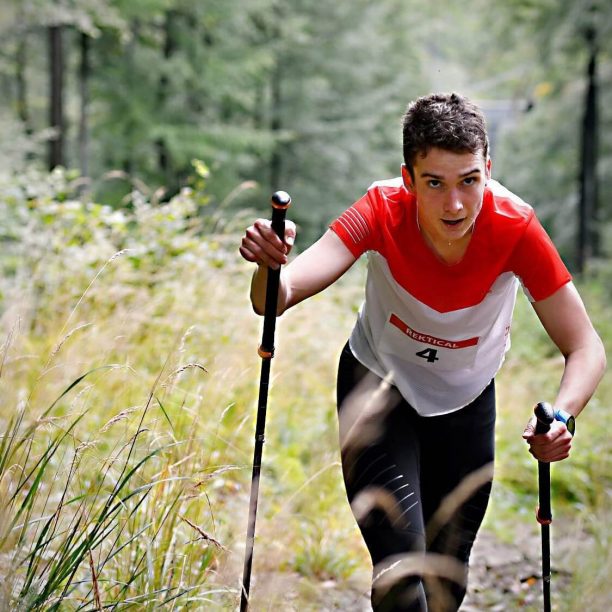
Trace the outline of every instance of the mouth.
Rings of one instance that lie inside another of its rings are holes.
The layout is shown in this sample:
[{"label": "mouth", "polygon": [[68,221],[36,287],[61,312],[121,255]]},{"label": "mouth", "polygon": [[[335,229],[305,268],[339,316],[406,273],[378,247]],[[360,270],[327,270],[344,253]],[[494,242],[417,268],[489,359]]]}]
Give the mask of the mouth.
[{"label": "mouth", "polygon": [[447,226],[452,227],[456,226],[462,223],[465,219],[466,218],[460,218],[462,219],[451,220],[445,219],[441,219],[443,223]]}]

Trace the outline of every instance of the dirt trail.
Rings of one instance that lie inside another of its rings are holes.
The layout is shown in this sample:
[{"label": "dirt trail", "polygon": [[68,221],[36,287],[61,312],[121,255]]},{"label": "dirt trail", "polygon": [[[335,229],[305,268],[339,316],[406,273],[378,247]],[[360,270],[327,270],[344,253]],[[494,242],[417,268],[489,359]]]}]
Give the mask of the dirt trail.
[{"label": "dirt trail", "polygon": [[[483,529],[479,532],[471,557],[468,594],[459,612],[506,612],[514,610],[528,610],[538,611],[542,609],[540,553],[540,539],[536,530],[530,531],[526,529],[524,534],[517,534],[512,544],[502,542],[490,531]],[[364,574],[345,589],[340,589],[338,585],[330,581],[320,584],[318,600],[309,610],[328,611],[371,612],[368,594],[369,582]],[[553,564],[555,588],[561,590],[569,575],[559,570]],[[302,612],[305,608],[295,607]]]},{"label": "dirt trail", "polygon": [[[513,529],[511,543],[503,542],[485,527],[479,532],[471,555],[468,594],[459,612],[540,612],[542,608],[542,596],[540,542],[539,529],[534,519],[534,525],[518,524]],[[258,576],[257,600],[254,604],[253,610],[293,612],[373,612],[369,601],[370,571],[364,567],[356,571],[347,582],[342,583],[332,580],[320,581],[289,572],[271,572],[268,576],[262,575]],[[577,558],[580,546],[587,546],[590,538],[584,533],[581,538],[562,538],[563,528],[559,525],[557,535],[553,541],[553,609],[562,612],[557,603],[563,600],[563,593],[569,586],[571,575],[560,563],[565,558]]]},{"label": "dirt trail", "polygon": [[515,609],[524,609],[535,605],[534,609],[541,609],[541,590],[540,541],[537,535],[527,534],[515,544],[503,543],[490,532],[483,529],[478,535],[471,558],[468,594],[460,612],[478,612],[485,610],[504,612]]}]

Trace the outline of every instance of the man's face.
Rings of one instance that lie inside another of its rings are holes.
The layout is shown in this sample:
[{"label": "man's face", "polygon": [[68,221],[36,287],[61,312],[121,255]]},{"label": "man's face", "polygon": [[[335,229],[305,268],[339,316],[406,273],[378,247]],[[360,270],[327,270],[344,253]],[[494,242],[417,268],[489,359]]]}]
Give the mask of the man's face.
[{"label": "man's face", "polygon": [[485,160],[481,151],[474,153],[458,153],[438,148],[431,148],[425,156],[418,155],[413,166],[414,181],[410,179],[407,168],[403,166],[402,171],[406,186],[417,198],[418,221],[420,229],[434,245],[459,241],[470,233],[482,206],[485,185],[490,175],[490,160]]}]

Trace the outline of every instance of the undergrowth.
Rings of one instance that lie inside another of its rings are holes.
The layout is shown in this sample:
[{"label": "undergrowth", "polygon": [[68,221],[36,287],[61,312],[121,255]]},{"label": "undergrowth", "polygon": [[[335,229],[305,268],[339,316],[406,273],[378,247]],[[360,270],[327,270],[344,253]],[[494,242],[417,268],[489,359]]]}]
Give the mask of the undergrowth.
[{"label": "undergrowth", "polygon": [[[144,190],[135,190],[123,209],[111,209],[78,195],[75,178],[59,170],[54,173],[4,178],[0,181],[0,303],[2,307],[0,369],[0,608],[23,610],[173,609],[232,609],[238,601],[246,529],[259,365],[257,354],[261,323],[247,304],[251,267],[237,257],[237,231],[246,224],[246,217],[226,217],[222,208],[211,208],[201,188],[185,190],[165,204]],[[299,609],[312,609],[313,583],[342,587],[356,575],[369,577],[368,559],[345,498],[340,470],[334,397],[335,364],[362,296],[363,268],[359,264],[335,287],[290,311],[279,320],[269,405],[253,573],[253,605],[286,607],[285,575],[304,579],[290,601]],[[532,522],[536,487],[534,463],[520,436],[535,401],[553,398],[562,364],[524,301],[520,301],[513,331],[513,347],[499,380],[497,479],[487,525],[505,534],[513,521]],[[599,534],[575,571],[576,585],[596,603],[609,591],[602,573],[589,570],[609,561],[609,541],[610,441],[601,422],[612,393],[607,380],[578,423],[578,433],[571,459],[553,469],[554,501],[562,517],[580,513],[582,534]],[[610,349],[610,310],[597,282],[582,287],[590,309]],[[567,610],[598,609],[575,601]]]}]

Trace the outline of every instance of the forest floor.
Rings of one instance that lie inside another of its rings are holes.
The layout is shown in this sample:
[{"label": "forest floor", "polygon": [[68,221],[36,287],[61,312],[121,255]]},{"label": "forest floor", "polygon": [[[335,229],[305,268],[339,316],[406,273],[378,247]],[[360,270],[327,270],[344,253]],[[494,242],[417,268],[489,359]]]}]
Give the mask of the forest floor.
[{"label": "forest floor", "polygon": [[[516,610],[538,611],[542,609],[542,597],[540,539],[537,529],[524,529],[524,533],[515,535],[512,542],[503,541],[490,530],[483,528],[478,536],[471,555],[468,593],[459,612],[504,612]],[[285,575],[283,579],[284,585],[283,609],[298,612],[326,612],[330,611],[371,612],[369,597],[370,576],[364,568],[355,573],[342,589],[336,581],[310,581],[296,575]],[[553,579],[552,583],[553,599],[553,610],[563,610],[554,603],[563,600],[563,591],[568,588],[571,573],[557,564],[552,558]],[[559,540],[554,542],[554,553],[557,559],[564,559],[566,554],[576,554],[576,541]],[[278,600],[273,603],[269,600],[267,609],[277,609]],[[275,590],[279,588],[279,576],[274,576]]]}]

